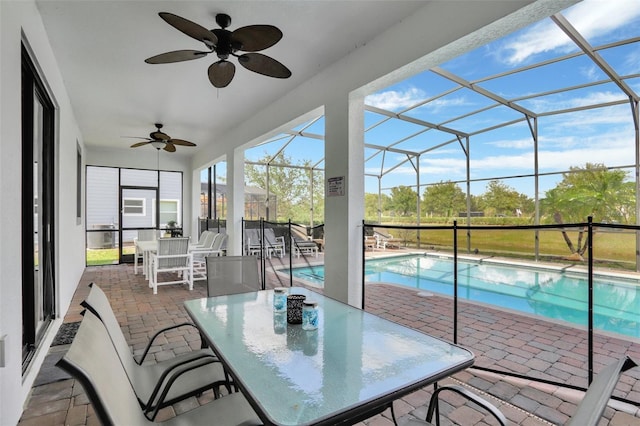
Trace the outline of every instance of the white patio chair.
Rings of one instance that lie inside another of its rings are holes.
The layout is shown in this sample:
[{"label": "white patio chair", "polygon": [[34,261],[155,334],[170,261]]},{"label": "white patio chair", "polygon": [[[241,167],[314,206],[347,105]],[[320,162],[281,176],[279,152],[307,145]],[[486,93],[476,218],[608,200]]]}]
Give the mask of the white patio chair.
[{"label": "white patio chair", "polygon": [[263,249],[258,229],[245,229],[244,234],[244,241],[245,254],[249,256],[261,255]]},{"label": "white patio chair", "polygon": [[221,257],[209,256],[206,259],[207,271],[207,291],[209,297],[258,291],[261,287],[257,259],[253,256],[225,256]]},{"label": "white patio chair", "polygon": [[197,242],[189,244],[189,250],[205,246],[208,244],[210,245],[211,241],[210,240],[216,233],[213,232],[208,230],[206,230],[201,233],[199,238]]},{"label": "white patio chair", "polygon": [[[189,290],[193,290],[193,272],[192,253],[188,251],[189,237],[181,237],[179,238],[162,238],[158,239],[158,247],[156,252],[151,254],[151,270],[149,286],[153,288],[153,294],[157,294],[157,286],[162,285],[179,284],[183,283],[189,285]],[[178,279],[168,281],[158,282],[158,274],[167,272],[177,274]]]},{"label": "white patio chair", "polygon": [[291,246],[294,254],[298,259],[302,255],[311,254],[315,255],[316,259],[318,256],[318,248],[317,244],[313,241],[303,239],[296,237],[291,237]]},{"label": "white patio chair", "polygon": [[143,271],[144,271],[146,259],[144,257],[144,253],[138,245],[138,241],[153,241],[157,239],[157,231],[152,229],[148,230],[137,230],[137,236],[134,240],[135,251],[134,252],[134,274],[137,274],[138,264],[139,260],[142,259],[143,267]]},{"label": "white patio chair", "polygon": [[193,265],[194,281],[199,280],[206,279],[206,256],[223,256],[224,254],[223,247],[229,237],[225,234],[215,234],[209,247],[197,248],[189,251],[193,254]]},{"label": "white patio chair", "polygon": [[285,255],[286,252],[284,236],[276,237],[273,228],[264,228],[264,243],[268,258],[272,254],[274,254],[281,258]]}]

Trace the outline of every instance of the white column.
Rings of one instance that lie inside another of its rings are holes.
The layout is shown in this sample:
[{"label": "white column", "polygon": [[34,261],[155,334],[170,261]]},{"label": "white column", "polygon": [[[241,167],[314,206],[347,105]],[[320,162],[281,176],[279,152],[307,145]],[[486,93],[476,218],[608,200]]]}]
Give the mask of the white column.
[{"label": "white column", "polygon": [[346,94],[325,104],[325,263],[325,279],[324,290],[326,295],[360,308],[362,300],[362,222],[364,215],[364,106],[362,97],[350,97]]},{"label": "white column", "polygon": [[244,149],[233,149],[227,156],[227,233],[229,237],[227,245],[227,255],[242,255],[242,220],[244,213]]}]

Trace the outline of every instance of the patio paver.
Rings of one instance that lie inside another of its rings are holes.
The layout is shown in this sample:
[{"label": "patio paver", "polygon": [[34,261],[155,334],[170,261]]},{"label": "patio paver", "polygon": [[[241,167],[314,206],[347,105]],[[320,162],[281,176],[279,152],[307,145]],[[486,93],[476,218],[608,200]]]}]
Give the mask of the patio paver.
[{"label": "patio paver", "polygon": [[[541,322],[525,316],[516,318],[509,312],[466,303],[459,306],[460,320],[458,342],[474,351],[477,357],[475,365],[492,368],[502,368],[529,376],[564,381],[582,386],[586,384],[581,367],[587,358],[580,349],[584,343],[574,330],[562,325]],[[79,304],[87,294],[89,282],[96,282],[107,294],[126,337],[137,356],[151,336],[160,327],[185,321],[189,318],[181,305],[184,300],[207,296],[205,282],[196,282],[192,292],[180,285],[161,287],[155,297],[142,276],[133,274],[132,264],[86,268],[64,322],[81,321]],[[549,384],[469,368],[447,380],[464,384],[495,403],[513,424],[527,426],[561,424],[569,418],[580,398],[581,392]],[[452,301],[448,298],[424,294],[417,290],[384,284],[371,284],[366,289],[366,310],[442,338],[452,340],[451,323]],[[19,425],[90,425],[99,424],[83,389],[73,378],[62,381],[34,387]],[[455,395],[445,395],[441,406],[442,424],[482,425],[493,424],[489,416]],[[159,340],[152,350],[152,360],[160,360],[199,346],[199,336],[194,329],[186,327]],[[432,388],[426,387],[396,402],[394,408],[400,426],[411,416],[424,416]],[[640,360],[640,344],[604,336],[597,339],[598,363],[602,364],[614,359],[622,351]],[[601,426],[640,425],[640,412],[636,406],[615,402],[617,409],[607,408]],[[640,395],[640,370],[625,376],[615,392],[637,402]],[[198,398],[193,397],[162,410],[159,421],[212,400],[211,391]],[[389,410],[363,422],[359,425],[375,426],[392,425]],[[275,287],[283,284],[268,273],[268,287]]]}]

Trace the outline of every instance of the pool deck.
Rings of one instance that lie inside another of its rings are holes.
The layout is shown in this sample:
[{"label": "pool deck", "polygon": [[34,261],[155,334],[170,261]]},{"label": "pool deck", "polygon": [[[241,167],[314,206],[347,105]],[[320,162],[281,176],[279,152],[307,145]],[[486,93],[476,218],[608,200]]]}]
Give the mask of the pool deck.
[{"label": "pool deck", "polygon": [[[579,386],[586,386],[587,338],[584,330],[474,303],[459,303],[457,342],[475,352],[477,366]],[[188,320],[182,301],[206,296],[205,282],[196,282],[192,292],[180,285],[161,287],[154,297],[141,275],[134,275],[132,264],[88,268],[84,272],[64,322],[81,321],[79,304],[88,292],[88,283],[96,282],[107,294],[123,330],[135,353],[139,354],[153,332],[163,326]],[[564,424],[573,412],[583,392],[556,385],[471,368],[452,377],[448,381],[463,384],[491,401],[500,408],[512,424],[525,426]],[[453,299],[399,286],[384,284],[367,284],[365,299],[366,310],[391,320],[448,340],[453,340]],[[82,387],[70,377],[34,387],[19,425],[92,425],[98,423]],[[640,361],[640,342],[608,335],[596,335],[594,342],[594,371],[624,354]],[[455,395],[446,395],[441,406],[442,424],[480,425],[493,424],[485,414]],[[160,360],[197,347],[199,340],[196,332],[186,331],[173,333],[153,348],[154,359]],[[424,417],[431,390],[430,386],[393,403],[400,426],[413,416]],[[640,411],[637,406],[612,400],[599,425],[640,425]],[[640,367],[623,374],[614,395],[640,403]],[[206,393],[198,398],[190,398],[163,410],[159,419],[166,419],[211,400],[212,395]],[[393,425],[388,411],[359,424],[370,426]],[[272,271],[267,273],[268,287],[283,285]],[[50,350],[51,357],[64,351],[68,346],[54,346]],[[390,251],[376,251],[366,256],[388,255]],[[318,260],[310,256],[307,260],[312,263],[323,261],[321,254]],[[278,258],[273,258],[267,266],[277,266]],[[295,262],[304,264],[302,257]]]}]

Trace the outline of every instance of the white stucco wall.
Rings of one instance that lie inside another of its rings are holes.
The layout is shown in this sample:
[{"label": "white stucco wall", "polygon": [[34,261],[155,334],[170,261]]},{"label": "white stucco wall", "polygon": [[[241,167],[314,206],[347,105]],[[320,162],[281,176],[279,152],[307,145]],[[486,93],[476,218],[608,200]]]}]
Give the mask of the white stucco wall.
[{"label": "white stucco wall", "polygon": [[0,205],[0,300],[0,337],[5,336],[5,367],[0,368],[0,424],[5,425],[17,424],[23,410],[23,405],[44,357],[59,325],[59,319],[51,327],[27,374],[23,377],[21,372],[22,348],[22,293],[20,248],[21,232],[21,122],[21,40],[26,41],[40,70],[56,108],[56,168],[58,172],[56,183],[56,216],[55,221],[56,243],[56,309],[60,316],[66,312],[78,282],[84,269],[84,240],[83,223],[78,223],[76,216],[76,175],[77,143],[84,152],[83,141],[39,15],[33,1],[0,1],[0,186],[1,190]]}]

